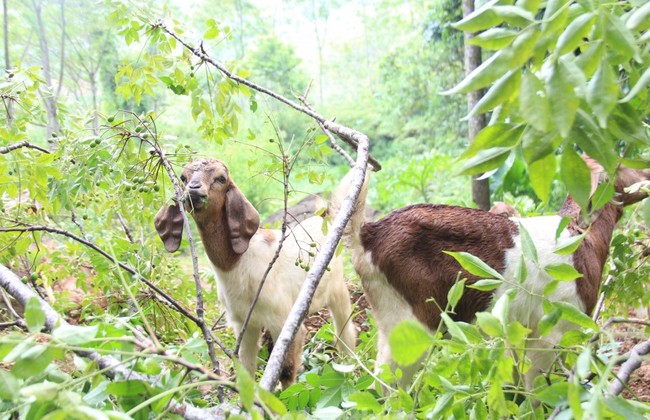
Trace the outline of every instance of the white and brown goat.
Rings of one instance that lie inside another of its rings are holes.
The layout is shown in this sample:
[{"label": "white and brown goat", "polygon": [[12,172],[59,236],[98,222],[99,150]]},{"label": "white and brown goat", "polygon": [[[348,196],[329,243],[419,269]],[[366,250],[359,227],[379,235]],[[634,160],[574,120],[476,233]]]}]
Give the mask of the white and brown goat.
[{"label": "white and brown goat", "polygon": [[[237,336],[240,332],[261,280],[278,247],[281,236],[280,230],[259,229],[259,214],[233,182],[224,163],[216,159],[198,159],[184,166],[181,179],[185,186],[184,205],[194,218],[206,252],[214,268],[219,299],[225,309],[228,321]],[[254,375],[261,331],[265,328],[276,340],[300,290],[307,273],[296,262],[308,263],[323,241],[323,217],[311,217],[290,228],[278,259],[269,273],[242,339],[238,357],[245,368]],[[355,345],[356,331],[350,319],[351,311],[350,296],[344,280],[342,257],[334,257],[322,279],[311,304],[310,311],[315,312],[325,307],[331,309],[337,336],[345,344],[337,343],[340,348],[352,351]],[[181,240],[183,221],[178,206],[172,205],[161,209],[155,217],[156,228],[168,251],[173,252],[178,249]],[[293,344],[283,367],[280,380],[284,388],[293,383],[301,363],[301,356],[306,332],[303,325]]]},{"label": "white and brown goat", "polygon": [[[562,319],[550,334],[542,336],[536,328],[543,315],[542,298],[545,286],[553,279],[542,268],[550,264],[563,263],[572,265],[584,276],[572,282],[561,282],[547,299],[569,303],[589,314],[594,308],[614,226],[621,216],[623,206],[637,202],[644,198],[644,194],[627,194],[625,188],[637,182],[650,179],[650,170],[634,170],[620,167],[615,184],[616,202],[610,202],[593,214],[584,240],[572,255],[558,255],[552,251],[557,247],[556,232],[564,216],[572,217],[572,221],[559,236],[564,238],[585,232],[580,210],[575,201],[568,197],[559,215],[524,218],[510,218],[485,211],[448,205],[418,204],[396,210],[377,222],[365,223],[362,217],[368,181],[364,186],[345,234],[346,242],[352,253],[354,266],[360,277],[379,329],[376,368],[392,361],[388,338],[391,331],[401,320],[416,319],[434,331],[441,323],[441,308],[447,307],[447,295],[460,271],[470,285],[479,279],[463,270],[453,257],[442,251],[468,252],[478,257],[503,275],[506,280],[493,293],[468,288],[450,316],[457,321],[472,322],[477,312],[488,310],[492,302],[512,288],[519,289],[509,306],[509,317],[532,330],[528,347],[547,350],[527,352],[532,365],[525,377],[526,386],[531,389],[534,377],[551,367],[555,354],[550,350],[564,333],[575,326]],[[538,254],[538,265],[527,261],[527,278],[523,284],[513,283],[516,268],[522,257],[520,226],[524,227],[534,241]],[[585,158],[595,180],[599,179],[596,173],[604,171],[593,159]],[[346,191],[343,181],[334,201],[340,199]],[[414,372],[412,367],[404,371],[405,379]]]}]

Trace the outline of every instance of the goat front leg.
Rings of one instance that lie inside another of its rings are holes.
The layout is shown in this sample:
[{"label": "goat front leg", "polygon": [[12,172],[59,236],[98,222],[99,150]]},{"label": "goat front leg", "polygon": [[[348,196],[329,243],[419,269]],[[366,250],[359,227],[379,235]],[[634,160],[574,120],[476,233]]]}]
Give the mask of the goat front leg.
[{"label": "goat front leg", "polygon": [[[240,362],[252,376],[254,379],[255,377],[257,362],[257,355],[259,351],[259,339],[262,331],[258,328],[255,328],[249,325],[243,335],[238,354],[239,360]],[[235,328],[235,334],[238,335],[240,330],[239,328]]]},{"label": "goat front leg", "polygon": [[[297,375],[302,365],[302,352],[306,334],[306,328],[302,324],[296,335],[293,342],[289,348],[280,375],[280,382],[283,390],[295,383]],[[275,331],[271,331],[274,343],[276,342],[280,332],[280,330]]]}]

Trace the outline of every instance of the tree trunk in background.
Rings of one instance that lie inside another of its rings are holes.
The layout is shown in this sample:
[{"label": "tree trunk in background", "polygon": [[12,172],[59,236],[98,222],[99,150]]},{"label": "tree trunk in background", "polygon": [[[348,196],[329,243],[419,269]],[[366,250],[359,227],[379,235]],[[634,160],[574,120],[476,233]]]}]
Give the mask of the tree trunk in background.
[{"label": "tree trunk in background", "polygon": [[[42,20],[42,3],[38,1],[34,0],[32,2],[34,9],[36,19],[38,36],[42,62],[44,78],[48,88],[49,92],[41,93],[45,106],[47,115],[46,136],[47,139],[53,139],[52,133],[59,133],[60,129],[57,116],[57,100],[52,80],[52,76],[49,55],[49,48],[47,38]],[[58,142],[54,141],[55,148]]]},{"label": "tree trunk in background", "polygon": [[[489,179],[478,180],[476,176],[472,178],[472,199],[478,208],[486,210],[490,209],[490,200]],[[466,74],[470,73],[482,64],[481,50],[478,46],[470,45],[466,42],[474,37],[474,33],[464,32],[465,44],[465,62]],[[486,119],[484,114],[471,116],[468,121],[468,137],[470,144],[479,132],[486,126]],[[483,90],[468,92],[468,110],[470,110],[476,105],[483,95]],[[462,0],[463,16],[467,16],[474,11],[474,0]]]},{"label": "tree trunk in background", "polygon": [[[9,32],[8,15],[8,11],[7,0],[3,0],[4,31],[4,42],[5,64],[5,70],[9,70],[11,67],[10,53],[9,46]],[[5,108],[7,113],[7,127],[10,129],[12,125],[14,112],[13,111],[14,106],[12,98],[6,98],[4,101]]]}]

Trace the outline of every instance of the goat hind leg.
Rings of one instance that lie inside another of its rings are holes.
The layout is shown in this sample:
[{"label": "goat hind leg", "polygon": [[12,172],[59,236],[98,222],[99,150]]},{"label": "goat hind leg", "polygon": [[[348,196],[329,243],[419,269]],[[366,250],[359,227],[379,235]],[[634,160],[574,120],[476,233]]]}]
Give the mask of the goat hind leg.
[{"label": "goat hind leg", "polygon": [[351,313],[350,296],[347,288],[343,282],[340,287],[333,293],[328,306],[332,315],[336,333],[338,338],[336,342],[338,349],[348,354],[353,354],[356,344],[356,329],[352,320]]},{"label": "goat hind leg", "polygon": [[[293,342],[289,348],[280,374],[280,382],[283,390],[295,383],[297,375],[302,365],[302,351],[306,335],[306,328],[302,324],[296,335]],[[274,341],[276,341],[280,331],[272,333]]]}]

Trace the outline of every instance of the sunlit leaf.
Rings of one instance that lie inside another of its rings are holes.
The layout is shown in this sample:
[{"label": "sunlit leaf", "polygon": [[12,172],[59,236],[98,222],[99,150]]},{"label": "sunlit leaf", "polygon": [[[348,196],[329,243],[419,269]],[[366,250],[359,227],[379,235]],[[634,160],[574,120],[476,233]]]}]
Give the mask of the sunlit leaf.
[{"label": "sunlit leaf", "polygon": [[606,128],[609,115],[617,103],[619,88],[617,79],[611,67],[607,61],[603,60],[597,71],[588,84],[587,95],[587,101],[591,107],[598,119],[601,128]]},{"label": "sunlit leaf", "polygon": [[442,251],[445,253],[453,257],[465,270],[474,275],[483,278],[494,278],[504,280],[503,276],[484,262],[479,258],[467,252],[462,252]]},{"label": "sunlit leaf", "polygon": [[556,47],[558,55],[563,55],[570,52],[573,52],[588,34],[592,29],[597,17],[592,13],[587,12],[574,19],[566,28],[557,41]]},{"label": "sunlit leaf", "polygon": [[393,358],[395,362],[403,366],[408,366],[413,364],[419,360],[430,347],[433,343],[434,338],[428,330],[423,325],[416,321],[412,320],[408,320],[400,323],[390,333],[389,341]]},{"label": "sunlit leaf", "polygon": [[36,297],[31,297],[28,301],[25,310],[25,320],[28,328],[30,332],[40,332],[45,325],[45,315],[42,309],[39,299]]},{"label": "sunlit leaf", "polygon": [[571,148],[567,147],[562,154],[561,165],[561,173],[562,179],[566,186],[569,193],[574,200],[579,204],[582,209],[586,209],[588,205],[591,188],[591,174],[586,164],[580,156]]},{"label": "sunlit leaf", "polygon": [[519,109],[523,118],[537,130],[542,132],[546,131],[550,121],[550,101],[546,94],[544,84],[539,80],[535,74],[530,71],[525,71],[521,82],[521,86],[519,94]]},{"label": "sunlit leaf", "polygon": [[554,278],[561,281],[571,281],[576,279],[582,277],[582,274],[577,271],[573,266],[565,263],[555,263],[544,266],[544,270],[550,275]]},{"label": "sunlit leaf", "polygon": [[574,87],[571,83],[571,76],[564,64],[558,61],[553,66],[549,77],[546,83],[546,90],[550,98],[554,98],[550,102],[551,120],[556,126],[562,137],[566,137],[569,133],[575,119],[575,116],[580,102],[574,91]]}]

